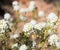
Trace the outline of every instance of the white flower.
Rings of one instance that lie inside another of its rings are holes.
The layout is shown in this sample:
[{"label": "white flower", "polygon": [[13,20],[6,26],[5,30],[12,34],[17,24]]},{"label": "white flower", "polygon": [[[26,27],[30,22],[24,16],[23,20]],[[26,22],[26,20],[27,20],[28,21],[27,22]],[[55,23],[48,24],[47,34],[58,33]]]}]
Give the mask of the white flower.
[{"label": "white flower", "polygon": [[25,45],[21,45],[19,49],[20,50],[26,50],[27,48],[28,47],[24,44]]},{"label": "white flower", "polygon": [[8,13],[5,13],[4,15],[4,19],[9,20],[11,17],[12,16]]},{"label": "white flower", "polygon": [[36,20],[32,20],[31,19],[30,24],[32,24],[32,26],[36,25],[37,21],[36,23]]},{"label": "white flower", "polygon": [[33,1],[31,1],[29,7],[29,11],[32,11],[35,7],[35,2]]},{"label": "white flower", "polygon": [[44,22],[42,22],[37,24],[33,27],[36,29],[40,30],[45,27],[46,23]]},{"label": "white flower", "polygon": [[13,10],[17,11],[18,9],[19,11],[20,7],[19,5],[15,5],[17,6],[13,6]]},{"label": "white flower", "polygon": [[17,11],[18,9],[19,11],[20,7],[18,1],[13,1],[12,6],[13,4],[13,9]]},{"label": "white flower", "polygon": [[16,34],[11,35],[10,38],[14,38],[15,39],[19,37],[19,34],[16,33]]},{"label": "white flower", "polygon": [[30,23],[26,23],[24,26],[23,31],[26,32],[30,31],[33,27]]},{"label": "white flower", "polygon": [[49,26],[53,27],[55,25],[53,23],[49,23],[48,21],[47,26]]},{"label": "white flower", "polygon": [[12,5],[15,6],[19,5],[18,1],[14,1],[13,0]]},{"label": "white flower", "polygon": [[59,18],[55,15],[57,14],[51,13],[50,13],[47,18],[50,23],[56,22],[58,19]]},{"label": "white flower", "polygon": [[44,17],[45,15],[44,11],[39,11],[38,14],[39,17]]},{"label": "white flower", "polygon": [[21,8],[19,12],[28,12],[30,10],[27,8]]},{"label": "white flower", "polygon": [[53,34],[53,30],[50,30],[49,28],[48,33],[49,35]]},{"label": "white flower", "polygon": [[11,48],[18,47],[18,44],[16,43],[14,44],[13,44]]},{"label": "white flower", "polygon": [[28,18],[26,16],[22,16],[21,14],[20,19],[20,20],[24,21]]},{"label": "white flower", "polygon": [[60,49],[60,42],[55,42],[56,47],[59,49]]},{"label": "white flower", "polygon": [[48,41],[50,44],[51,45],[55,45],[55,42],[59,41],[58,40],[58,36],[55,34],[54,34],[50,36],[48,40]]},{"label": "white flower", "polygon": [[5,20],[3,19],[1,20],[0,21],[0,33],[4,33],[5,32],[5,28],[7,28],[7,25]]}]

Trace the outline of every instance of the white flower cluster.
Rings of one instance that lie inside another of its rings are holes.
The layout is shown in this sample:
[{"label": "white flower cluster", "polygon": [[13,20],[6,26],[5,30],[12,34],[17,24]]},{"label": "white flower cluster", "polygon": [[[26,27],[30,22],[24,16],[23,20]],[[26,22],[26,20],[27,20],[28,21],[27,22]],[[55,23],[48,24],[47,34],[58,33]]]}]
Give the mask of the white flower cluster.
[{"label": "white flower cluster", "polygon": [[26,12],[33,11],[35,7],[35,2],[34,1],[30,1],[30,4],[28,8],[20,8],[20,12]]},{"label": "white flower cluster", "polygon": [[[4,14],[4,19],[9,26],[11,28],[13,24],[12,24],[12,22],[11,22],[13,19],[11,18],[11,15],[9,13],[6,13]],[[12,20],[11,20],[12,19]]]},{"label": "white flower cluster", "polygon": [[45,27],[46,23],[44,22],[42,22],[37,24],[33,27],[36,29],[40,30]]},{"label": "white flower cluster", "polygon": [[53,23],[57,21],[58,20],[58,16],[57,18],[56,14],[52,13],[50,13],[47,18],[47,20],[51,23]]},{"label": "white flower cluster", "polygon": [[11,15],[9,13],[5,13],[4,15],[4,19],[1,19],[0,22],[0,33],[3,33],[7,30],[5,29],[11,28],[12,24],[12,23],[9,22],[11,18]]},{"label": "white flower cluster", "polygon": [[48,40],[48,42],[51,44],[49,45],[54,45],[59,49],[60,49],[60,45],[59,36],[55,34],[54,34],[50,36]]},{"label": "white flower cluster", "polygon": [[14,10],[16,10],[16,11],[20,9],[18,1],[13,1],[12,5]]},{"label": "white flower cluster", "polygon": [[35,20],[31,20],[30,22],[25,24],[23,30],[25,32],[27,32],[33,29],[33,28],[36,23],[36,21]]},{"label": "white flower cluster", "polygon": [[7,28],[7,25],[5,20],[3,19],[1,20],[0,21],[0,33],[4,33],[6,28]]},{"label": "white flower cluster", "polygon": [[55,34],[54,34],[50,36],[48,41],[50,44],[51,45],[55,45],[55,42],[59,41],[58,40],[58,36]]},{"label": "white flower cluster", "polygon": [[28,31],[32,30],[33,26],[29,23],[26,23],[24,26],[23,30],[24,32],[28,32]]},{"label": "white flower cluster", "polygon": [[20,46],[19,50],[26,50],[27,48],[28,47],[24,44]]},{"label": "white flower cluster", "polygon": [[25,32],[29,32],[27,31],[33,30],[33,28],[40,30],[45,27],[46,23],[44,22],[43,22],[36,24],[38,23],[34,20],[29,21],[31,22],[25,24],[23,30]]}]

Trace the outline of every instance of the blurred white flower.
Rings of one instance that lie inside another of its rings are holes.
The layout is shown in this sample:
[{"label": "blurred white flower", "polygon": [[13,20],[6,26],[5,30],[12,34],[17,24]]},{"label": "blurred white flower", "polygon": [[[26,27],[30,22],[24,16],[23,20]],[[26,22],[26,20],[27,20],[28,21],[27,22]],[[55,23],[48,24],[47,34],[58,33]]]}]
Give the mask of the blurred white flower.
[{"label": "blurred white flower", "polygon": [[24,21],[28,18],[25,16],[20,15],[20,20]]},{"label": "blurred white flower", "polygon": [[15,39],[19,37],[19,34],[15,33],[17,34],[10,35],[11,40],[12,39]]},{"label": "blurred white flower", "polygon": [[55,45],[55,42],[59,41],[58,40],[58,36],[55,34],[54,34],[50,36],[48,40],[48,41],[50,44],[51,45]]},{"label": "blurred white flower", "polygon": [[53,30],[49,29],[48,32],[49,35],[53,34]]},{"label": "blurred white flower", "polygon": [[29,11],[30,11],[34,10],[35,6],[35,2],[33,1],[31,1],[29,7]]},{"label": "blurred white flower", "polygon": [[26,23],[24,26],[23,31],[26,32],[30,31],[33,27],[30,23]]},{"label": "blurred white flower", "polygon": [[11,17],[12,16],[8,13],[5,13],[4,15],[4,19],[9,20]]},{"label": "blurred white flower", "polygon": [[29,9],[27,8],[21,8],[19,12],[23,12],[21,13],[25,12],[24,13],[29,11]]},{"label": "blurred white flower", "polygon": [[16,43],[11,45],[13,46],[10,48],[18,47],[18,44]]},{"label": "blurred white flower", "polygon": [[45,27],[46,23],[44,22],[42,22],[37,24],[33,27],[36,29],[40,30]]},{"label": "blurred white flower", "polygon": [[30,24],[32,24],[33,28],[35,24],[36,26],[37,21],[36,20],[32,20],[31,19]]},{"label": "blurred white flower", "polygon": [[55,42],[56,47],[59,49],[60,49],[60,42]]},{"label": "blurred white flower", "polygon": [[51,13],[50,13],[47,18],[50,23],[56,22],[58,19],[59,18],[55,15],[57,14]]},{"label": "blurred white flower", "polygon": [[15,6],[19,5],[18,1],[14,1],[13,0],[12,5]]},{"label": "blurred white flower", "polygon": [[13,6],[13,10],[15,10],[16,11],[20,9],[19,5],[15,6]]},{"label": "blurred white flower", "polygon": [[44,17],[45,15],[44,11],[39,11],[38,14],[39,17]]},{"label": "blurred white flower", "polygon": [[12,2],[13,10],[15,10],[16,11],[20,9],[19,2],[18,1],[14,1]]},{"label": "blurred white flower", "polygon": [[19,49],[20,50],[26,50],[27,48],[28,47],[24,44],[25,45],[21,45]]}]

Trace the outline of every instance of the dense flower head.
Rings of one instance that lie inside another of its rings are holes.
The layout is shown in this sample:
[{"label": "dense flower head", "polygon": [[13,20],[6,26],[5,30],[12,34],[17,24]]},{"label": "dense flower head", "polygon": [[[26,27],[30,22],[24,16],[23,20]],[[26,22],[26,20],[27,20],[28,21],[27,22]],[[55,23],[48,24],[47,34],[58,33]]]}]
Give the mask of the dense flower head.
[{"label": "dense flower head", "polygon": [[55,13],[50,13],[47,18],[47,21],[48,19],[50,23],[56,22],[58,19],[58,18]]},{"label": "dense flower head", "polygon": [[4,33],[5,32],[5,28],[7,28],[7,25],[5,20],[3,19],[1,20],[0,21],[0,33]]},{"label": "dense flower head", "polygon": [[12,16],[8,13],[5,13],[4,15],[4,19],[9,20],[11,17]]},{"label": "dense flower head", "polygon": [[51,45],[55,45],[55,42],[57,42],[59,38],[58,37],[56,34],[54,34],[50,36],[48,40],[48,41],[50,44]]},{"label": "dense flower head", "polygon": [[46,23],[44,22],[42,22],[37,24],[33,27],[36,29],[40,30],[45,27]]},{"label": "dense flower head", "polygon": [[24,26],[23,31],[26,32],[30,31],[33,27],[30,23],[26,23]]}]

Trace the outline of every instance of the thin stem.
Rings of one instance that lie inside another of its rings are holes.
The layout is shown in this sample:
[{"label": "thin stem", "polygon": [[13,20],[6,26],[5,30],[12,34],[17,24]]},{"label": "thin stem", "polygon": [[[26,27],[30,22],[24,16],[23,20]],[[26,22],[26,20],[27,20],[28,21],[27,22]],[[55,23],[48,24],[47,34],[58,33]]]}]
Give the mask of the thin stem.
[{"label": "thin stem", "polygon": [[49,36],[47,36],[47,37],[40,50],[43,50],[44,47],[46,42],[47,41]]}]

